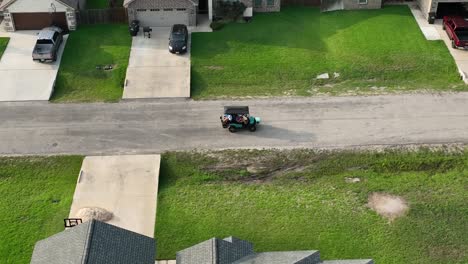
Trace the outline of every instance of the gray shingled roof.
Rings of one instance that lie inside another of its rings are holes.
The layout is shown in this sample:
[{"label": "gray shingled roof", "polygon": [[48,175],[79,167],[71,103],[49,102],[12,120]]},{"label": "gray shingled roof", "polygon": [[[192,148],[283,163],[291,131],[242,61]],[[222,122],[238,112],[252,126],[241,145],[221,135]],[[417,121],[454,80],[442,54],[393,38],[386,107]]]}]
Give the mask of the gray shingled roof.
[{"label": "gray shingled roof", "polygon": [[[79,0],[56,0],[68,6],[76,9],[78,6],[78,4]],[[0,1],[0,10],[1,10],[17,1],[18,0],[5,0],[3,1],[4,2]]]},{"label": "gray shingled roof", "polygon": [[253,251],[253,246],[250,242],[233,237],[229,237],[224,239],[214,238],[200,243],[184,250],[177,252],[177,264],[299,264],[374,264],[373,260],[369,259],[321,261],[319,252],[315,250],[302,251],[269,252],[257,253]]},{"label": "gray shingled roof", "polygon": [[126,264],[130,263],[137,264],[154,264],[156,247],[155,239],[139,234],[105,223],[93,220],[79,225],[40,241],[36,243],[30,264],[58,264],[69,263],[92,264]]},{"label": "gray shingled roof", "polygon": [[271,252],[257,253],[243,258],[233,263],[234,264],[255,264],[259,263],[278,264],[294,264],[300,261],[303,261],[300,263],[306,263],[307,259],[311,263],[317,263],[320,259],[319,252],[312,250],[310,251],[295,251],[275,252]]},{"label": "gray shingled roof", "polygon": [[[123,5],[124,7],[128,7],[129,4],[135,1],[142,1],[144,5],[146,2],[147,4],[152,4],[149,2],[153,2],[164,1],[166,0],[124,0]],[[200,0],[184,0],[194,5],[198,5],[199,1]],[[216,1],[218,0],[214,0]],[[152,5],[148,5],[150,6]]]}]

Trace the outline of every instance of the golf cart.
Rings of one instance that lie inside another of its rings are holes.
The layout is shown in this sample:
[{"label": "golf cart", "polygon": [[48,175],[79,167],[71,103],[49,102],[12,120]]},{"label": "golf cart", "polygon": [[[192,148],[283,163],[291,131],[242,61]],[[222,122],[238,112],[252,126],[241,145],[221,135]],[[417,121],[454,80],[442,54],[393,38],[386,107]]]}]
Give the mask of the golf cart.
[{"label": "golf cart", "polygon": [[232,134],[238,130],[243,129],[247,129],[252,132],[256,131],[256,125],[260,123],[261,119],[257,117],[250,116],[249,111],[249,106],[224,106],[224,115],[220,117],[221,122],[223,128],[227,128]]}]

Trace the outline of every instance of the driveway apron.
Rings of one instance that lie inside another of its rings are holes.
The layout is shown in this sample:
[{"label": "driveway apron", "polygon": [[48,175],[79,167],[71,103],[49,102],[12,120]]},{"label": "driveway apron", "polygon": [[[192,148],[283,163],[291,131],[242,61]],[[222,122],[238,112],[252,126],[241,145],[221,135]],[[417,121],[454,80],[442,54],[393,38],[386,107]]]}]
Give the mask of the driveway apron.
[{"label": "driveway apron", "polygon": [[78,180],[74,195],[70,213],[70,218],[76,218],[78,211],[82,208],[98,207],[113,213],[113,218],[107,223],[138,233],[151,237],[153,237],[156,218],[156,206],[158,186],[160,159],[160,155],[123,155],[119,156],[89,156],[84,159]]},{"label": "driveway apron", "polygon": [[149,98],[183,98],[190,97],[190,45],[188,45],[188,53],[180,55],[172,54],[168,51],[168,41],[170,28],[153,28],[151,38],[143,37],[141,31],[137,37],[133,37],[131,52],[126,78],[123,96],[124,99]]}]

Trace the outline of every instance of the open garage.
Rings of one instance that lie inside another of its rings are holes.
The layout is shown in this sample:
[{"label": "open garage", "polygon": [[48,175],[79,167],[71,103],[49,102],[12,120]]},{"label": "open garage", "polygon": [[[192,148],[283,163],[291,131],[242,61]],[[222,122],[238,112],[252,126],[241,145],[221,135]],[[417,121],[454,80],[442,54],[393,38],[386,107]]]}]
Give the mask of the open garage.
[{"label": "open garage", "polygon": [[445,16],[450,16],[457,15],[466,17],[468,13],[467,12],[468,3],[458,2],[439,2],[437,5],[436,18],[441,19]]}]

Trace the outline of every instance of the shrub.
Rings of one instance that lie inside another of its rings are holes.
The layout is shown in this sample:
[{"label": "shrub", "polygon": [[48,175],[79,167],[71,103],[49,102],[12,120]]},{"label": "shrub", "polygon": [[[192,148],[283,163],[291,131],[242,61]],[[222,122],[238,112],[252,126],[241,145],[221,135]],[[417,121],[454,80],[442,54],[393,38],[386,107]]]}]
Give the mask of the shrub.
[{"label": "shrub", "polygon": [[226,20],[237,20],[243,13],[245,11],[246,7],[243,3],[236,0],[237,1],[218,1],[218,3],[215,11],[217,16],[221,17]]},{"label": "shrub", "polygon": [[215,21],[211,23],[210,26],[213,31],[219,30],[224,27],[225,24],[223,22],[219,21]]}]

